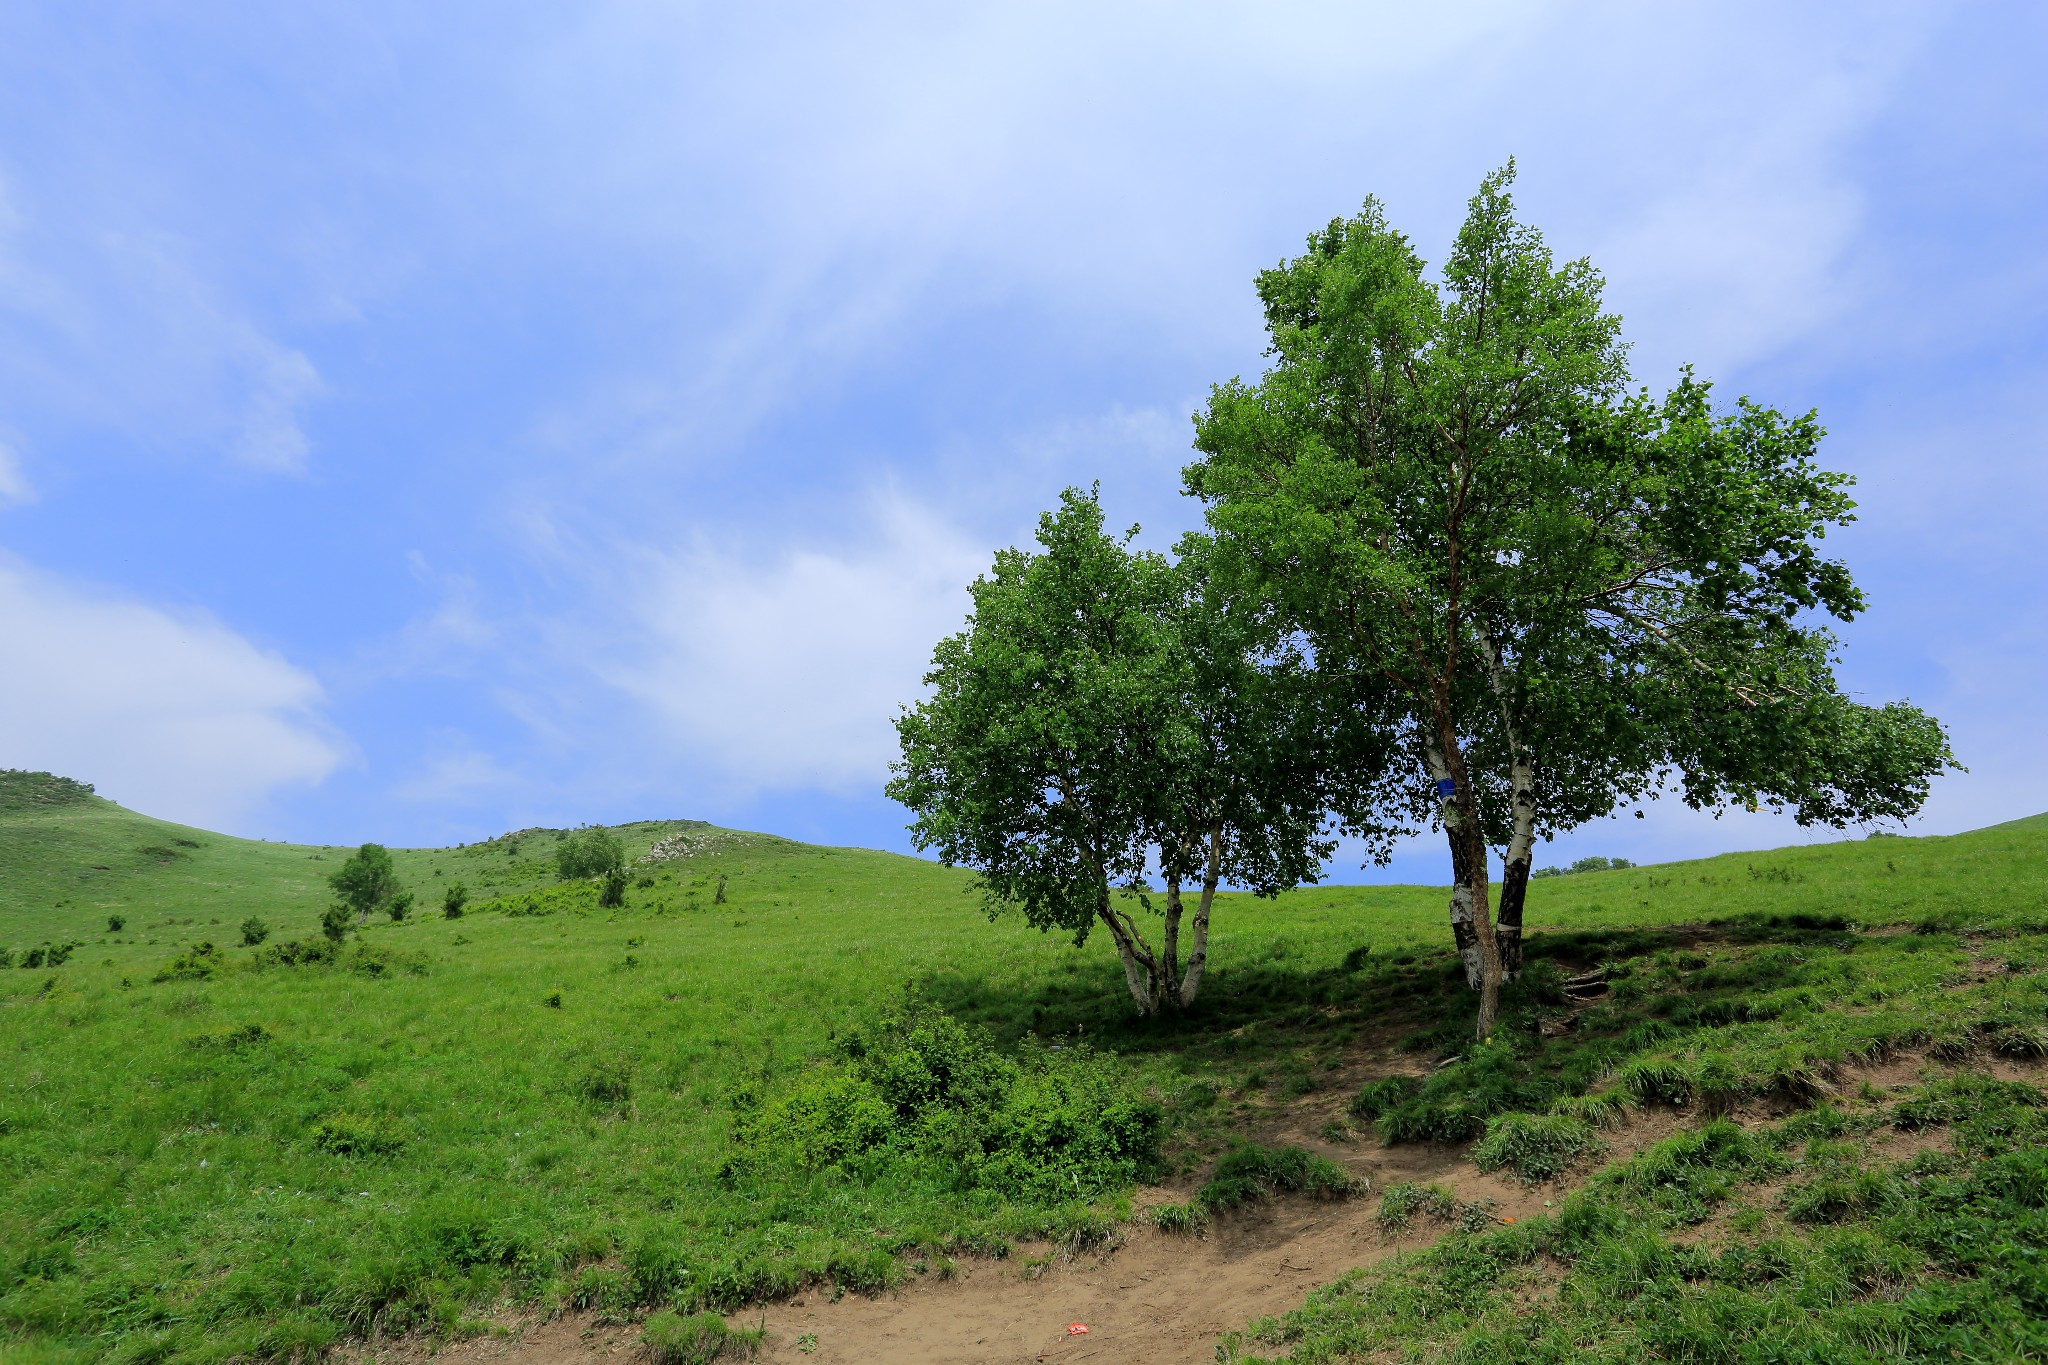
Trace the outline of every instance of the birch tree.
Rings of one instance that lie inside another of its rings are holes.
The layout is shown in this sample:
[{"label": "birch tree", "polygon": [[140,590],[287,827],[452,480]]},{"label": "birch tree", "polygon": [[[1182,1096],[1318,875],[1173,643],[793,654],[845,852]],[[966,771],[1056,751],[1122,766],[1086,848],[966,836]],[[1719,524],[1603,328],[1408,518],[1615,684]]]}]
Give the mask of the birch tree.
[{"label": "birch tree", "polygon": [[[932,694],[897,720],[902,755],[887,792],[912,810],[915,845],[978,872],[991,916],[1016,908],[1034,927],[1071,933],[1078,945],[1100,929],[1115,946],[1135,1008],[1145,1016],[1193,1006],[1206,974],[1210,923],[1217,892],[1227,880],[1266,894],[1314,877],[1335,847],[1324,814],[1334,803],[1316,765],[1328,743],[1297,657],[1261,653],[1271,625],[1249,599],[1227,598],[1209,573],[1206,538],[1190,538],[1176,560],[1131,548],[1132,535],[1108,535],[1095,497],[1069,489],[1058,511],[1041,518],[1038,551],[1002,551],[989,575],[972,584],[973,614],[965,631],[939,643],[926,682]],[[1334,716],[1350,750],[1363,748],[1355,712]],[[1155,904],[1147,880],[1156,873],[1165,887]]]},{"label": "birch tree", "polygon": [[[1850,619],[1865,605],[1845,566],[1819,553],[1826,531],[1850,519],[1849,480],[1818,467],[1819,423],[1744,400],[1723,413],[1689,372],[1661,403],[1631,389],[1619,319],[1602,308],[1602,279],[1585,260],[1556,264],[1538,233],[1513,215],[1511,166],[1485,179],[1437,281],[1376,203],[1310,237],[1306,253],[1258,276],[1274,362],[1259,382],[1218,385],[1196,422],[1199,459],[1186,470],[1186,488],[1206,501],[1221,564],[1276,600],[1323,677],[1366,697],[1406,738],[1342,760],[1368,770],[1391,759],[1407,789],[1395,805],[1444,829],[1452,861],[1451,925],[1486,1037],[1497,1019],[1499,988],[1519,969],[1522,905],[1535,841],[1671,787],[1698,808],[1764,804],[1829,824],[1911,814],[1951,757],[1940,724],[1907,703],[1870,707],[1845,697],[1832,672],[1836,645],[1821,619]],[[1505,869],[1496,915],[1488,866],[1495,849]],[[1351,794],[1387,795],[1361,777]]]}]

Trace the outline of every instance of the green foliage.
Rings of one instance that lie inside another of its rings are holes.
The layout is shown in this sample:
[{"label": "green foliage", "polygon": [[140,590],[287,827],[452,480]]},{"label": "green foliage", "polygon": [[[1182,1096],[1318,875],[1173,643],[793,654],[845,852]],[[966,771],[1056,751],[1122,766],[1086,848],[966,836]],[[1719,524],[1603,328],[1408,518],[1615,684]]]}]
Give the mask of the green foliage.
[{"label": "green foliage", "polygon": [[84,806],[95,802],[93,785],[46,772],[17,769],[0,769],[0,814],[32,814],[56,808]]},{"label": "green foliage", "polygon": [[1530,874],[1534,877],[1547,877],[1613,870],[1624,870],[1636,866],[1630,859],[1593,855],[1577,859],[1566,868],[1539,868]]},{"label": "green foliage", "polygon": [[[960,913],[969,877],[923,861],[660,822],[615,831],[634,857],[659,840],[691,841],[617,917],[596,910],[595,883],[555,886],[552,831],[460,849],[392,851],[402,882],[430,899],[461,878],[478,902],[461,921],[369,925],[333,949],[317,927],[343,850],[238,840],[164,825],[98,800],[0,823],[0,942],[91,941],[118,910],[129,933],[48,970],[0,976],[8,1064],[0,1069],[0,1340],[47,1359],[307,1359],[372,1331],[438,1333],[501,1306],[540,1315],[582,1296],[604,1313],[743,1307],[758,1295],[882,1285],[940,1245],[990,1254],[1021,1238],[1098,1235],[1122,1189],[1087,1207],[1011,1200],[934,1159],[719,1177],[740,1119],[846,1062],[843,1041],[908,980],[1021,1069],[1040,1055],[1028,1036],[1113,1050],[1121,1093],[1169,1099],[1162,1151],[1177,1162],[1255,1121],[1267,1103],[1227,1083],[1255,1069],[1279,1079],[1353,1055],[1357,1042],[1411,1030],[1418,1073],[1463,1049],[1464,984],[1441,938],[1441,888],[1318,886],[1269,900],[1222,892],[1212,992],[1171,1029],[1132,1020],[1116,965],[1046,943],[1014,918],[988,926]],[[1543,882],[1531,892],[1532,957],[1613,985],[1537,1046],[1533,1023],[1559,1007],[1505,993],[1501,1030],[1521,1047],[1516,1063],[1572,1101],[1620,1097],[1610,1073],[1637,1058],[1726,1059],[1728,1072],[1775,1111],[1792,1102],[1770,1078],[1838,1070],[1833,1118],[1765,1142],[1718,1203],[1696,1162],[1678,1174],[1694,1195],[1608,1188],[1559,1198],[1550,1238],[1569,1255],[1608,1241],[1615,1222],[1716,1215],[1692,1232],[1714,1264],[1786,1284],[1774,1305],[1813,1337],[1858,1313],[1889,1313],[1902,1285],[1953,1294],[1915,1299],[1982,1360],[2025,1357],[1981,1326],[2021,1304],[2019,1280],[1977,1281],[2026,1264],[2031,1233],[1968,1168],[2042,1142],[2027,1103],[1987,1104],[1970,1091],[1938,1101],[1972,1120],[1923,1124],[1944,1163],[1900,1174],[1955,1194],[1946,1212],[1925,1201],[1814,1224],[1787,1221],[1777,1191],[1824,1175],[1806,1142],[1877,1139],[1858,1126],[1893,1115],[1854,1093],[1846,1068],[1953,1038],[1969,1067],[1991,1065],[1994,1032],[2048,1016],[2048,880],[2038,877],[2048,818],[1950,838],[1860,840]],[[1452,1311],[1558,1311],[1544,1288],[1564,1263],[1512,1260],[1534,1235],[1455,1206],[1443,1225],[1477,1248],[1440,1266]],[[1692,1292],[1666,1277],[1638,1310],[1618,1278],[1574,1281],[1578,1319],[1639,1346]],[[253,913],[275,929],[205,980],[149,981],[193,937],[222,935]],[[394,1116],[398,1150],[357,1157],[316,1147],[312,1125],[340,1113]],[[572,1084],[581,1061],[600,1054],[634,1060],[630,1102],[593,1105]],[[1911,1252],[1936,1270],[1895,1275],[1896,1239],[1872,1251],[1869,1234],[1915,1218],[1958,1251]],[[1400,1308],[1385,1330],[1408,1333],[1388,1352],[1454,1357],[1464,1325],[1420,1326]],[[693,889],[704,907],[728,874],[748,919],[679,913]],[[1503,1264],[1538,1273],[1526,1296],[1472,1278]],[[1627,1241],[1614,1264],[1653,1268],[1675,1253]],[[133,852],[188,837],[202,846],[165,866]],[[240,1049],[188,1042],[231,1037],[254,1020],[272,1037]],[[491,913],[547,890],[548,916]],[[1610,1337],[1548,1359],[1613,1358]],[[1494,1349],[1513,1325],[1480,1330],[1470,1356]],[[1790,881],[1750,879],[1749,863],[1792,868]],[[1374,953],[1345,970],[1348,950],[1369,939]],[[1858,1358],[1837,1342],[1809,1358]],[[1699,1123],[1697,1097],[1672,1118]]]},{"label": "green foliage", "polygon": [[1210,1180],[1201,1189],[1196,1199],[1206,1210],[1221,1211],[1283,1192],[1305,1193],[1321,1199],[1340,1199],[1363,1191],[1364,1183],[1333,1161],[1298,1146],[1272,1148],[1246,1142],[1235,1145],[1220,1158]]},{"label": "green foliage", "polygon": [[344,940],[351,925],[352,912],[347,906],[336,904],[328,907],[321,915],[320,926],[323,936],[332,944],[338,945]]},{"label": "green foliage", "polygon": [[[1315,1294],[1300,1310],[1227,1336],[1218,1360],[1251,1362],[1276,1347],[1300,1365],[1364,1358],[1629,1362],[1646,1358],[1765,1365],[1769,1362],[2036,1358],[2048,1343],[2048,1152],[2041,1096],[2031,1088],[1966,1075],[1933,1084],[1895,1109],[1916,1125],[1951,1127],[1952,1150],[1929,1150],[1902,1162],[1888,1160],[1854,1137],[1858,1126],[1841,1113],[1754,1132],[1720,1120],[1657,1144],[1545,1215],[1510,1227],[1478,1223],[1389,1268],[1354,1272]],[[1399,1186],[1383,1198],[1382,1226],[1402,1228],[1424,1209],[1449,1222],[1452,1200]],[[1676,1237],[1716,1208],[1733,1209],[1724,1230]],[[1815,1127],[1840,1135],[1807,1139],[1803,1155],[1786,1154]],[[1769,1191],[1789,1171],[1782,1196]],[[1774,1209],[1790,1224],[1774,1231]]]},{"label": "green foliage", "polygon": [[391,855],[382,845],[365,842],[328,880],[339,900],[361,920],[389,904],[399,894],[400,886]]},{"label": "green foliage", "polygon": [[126,920],[124,916],[116,914],[107,917],[107,932],[112,934],[121,932],[125,928]]},{"label": "green foliage", "polygon": [[154,983],[205,980],[226,967],[225,958],[211,942],[202,942],[174,958],[157,972],[152,979]]},{"label": "green foliage", "polygon": [[1207,1227],[1209,1220],[1209,1208],[1198,1199],[1186,1202],[1160,1204],[1149,1211],[1149,1219],[1160,1232],[1172,1235],[1200,1235]]},{"label": "green foliage", "polygon": [[1525,1181],[1536,1182],[1555,1179],[1595,1154],[1603,1147],[1589,1121],[1565,1114],[1539,1115],[1511,1112],[1488,1120],[1484,1136],[1470,1153],[1474,1164],[1486,1171],[1508,1168]]},{"label": "green foliage", "polygon": [[252,947],[262,944],[270,935],[270,928],[266,922],[259,917],[251,916],[243,921],[239,927],[243,945]]},{"label": "green foliage", "polygon": [[817,1068],[782,1096],[739,1118],[733,1173],[778,1180],[833,1169],[874,1178],[886,1171],[945,1171],[955,1187],[988,1191],[1023,1203],[1056,1205],[1126,1186],[1155,1169],[1164,1116],[1158,1105],[1132,1092],[1115,1060],[1079,1047],[1062,1053],[1039,1050],[1017,1062],[998,1053],[986,1032],[963,1025],[928,1003],[914,1002],[843,1038],[837,1059]]},{"label": "green foliage", "polygon": [[671,1310],[662,1310],[649,1316],[642,1325],[643,1341],[655,1365],[710,1365],[718,1360],[750,1359],[760,1343],[760,1332],[730,1328],[717,1313],[707,1311],[684,1317]]},{"label": "green foliage", "polygon": [[624,905],[627,880],[625,872],[619,868],[614,868],[604,873],[598,902],[599,908],[616,908]]},{"label": "green foliage", "polygon": [[[1258,275],[1272,365],[1256,383],[1217,384],[1195,423],[1199,460],[1185,470],[1185,489],[1205,501],[1220,574],[1251,589],[1301,638],[1327,690],[1372,719],[1325,759],[1351,779],[1336,807],[1346,820],[1372,828],[1428,821],[1450,834],[1455,878],[1484,915],[1488,848],[1507,848],[1501,922],[1518,925],[1533,840],[1580,825],[1676,783],[1689,805],[1766,804],[1814,824],[1910,815],[1953,759],[1940,723],[1906,702],[1871,708],[1849,698],[1834,677],[1836,642],[1817,618],[1852,619],[1866,604],[1844,564],[1822,557],[1823,537],[1850,518],[1849,479],[1817,465],[1820,424],[1742,399],[1723,412],[1688,370],[1660,403],[1631,384],[1619,318],[1604,309],[1602,278],[1587,260],[1556,261],[1538,230],[1515,216],[1513,163],[1485,177],[1437,275],[1375,201],[1309,235],[1304,253]],[[1459,941],[1482,997],[1479,1037],[1491,1036],[1494,988],[1514,962],[1489,961],[1491,938],[1466,931]],[[1396,731],[1426,742],[1386,743]]]},{"label": "green foliage", "polygon": [[466,884],[460,881],[453,881],[444,889],[442,905],[444,919],[456,919],[461,917],[468,900],[468,890]]},{"label": "green foliage", "polygon": [[1365,1083],[1348,1104],[1347,1111],[1353,1116],[1364,1121],[1373,1121],[1412,1100],[1421,1088],[1421,1079],[1412,1076],[1396,1075]]},{"label": "green foliage", "polygon": [[385,903],[385,910],[392,923],[401,922],[408,918],[415,903],[415,894],[408,890],[398,892]]},{"label": "green foliage", "polygon": [[387,1157],[402,1151],[407,1139],[403,1126],[388,1115],[339,1111],[315,1121],[309,1130],[309,1140],[321,1151],[341,1156],[360,1157]]},{"label": "green foliage", "polygon": [[555,860],[559,875],[566,880],[578,880],[600,877],[623,871],[625,860],[623,843],[609,830],[600,826],[583,826],[566,836],[557,847]]},{"label": "green foliage", "polygon": [[[1078,945],[1100,926],[1124,958],[1137,1010],[1147,1015],[1193,1003],[1207,923],[1195,922],[1187,970],[1162,954],[1177,941],[1183,882],[1211,891],[1226,879],[1266,894],[1313,879],[1336,845],[1325,815],[1336,796],[1315,752],[1319,734],[1356,724],[1349,707],[1326,711],[1257,602],[1232,597],[1208,571],[1206,541],[1186,539],[1178,562],[1130,547],[1138,528],[1112,536],[1094,494],[1070,489],[1038,525],[1039,551],[1003,550],[989,575],[969,586],[974,608],[967,631],[939,642],[925,680],[932,694],[896,720],[902,755],[886,791],[913,811],[912,840],[948,864],[977,870],[991,916],[1013,906],[1034,927],[1071,934]],[[1153,910],[1145,879],[1155,867],[1168,883],[1157,947],[1129,903]],[[1377,846],[1378,827],[1360,820],[1354,833]]]}]

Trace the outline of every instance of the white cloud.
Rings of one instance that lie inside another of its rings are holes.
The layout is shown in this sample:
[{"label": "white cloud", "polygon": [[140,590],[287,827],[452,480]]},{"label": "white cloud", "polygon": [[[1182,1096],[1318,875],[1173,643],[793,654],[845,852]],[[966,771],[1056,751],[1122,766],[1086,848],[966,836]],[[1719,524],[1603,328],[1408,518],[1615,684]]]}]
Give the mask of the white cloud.
[{"label": "white cloud", "polygon": [[342,758],[340,743],[321,720],[322,688],[309,674],[201,614],[176,612],[80,587],[0,558],[0,637],[8,641],[8,666],[0,672],[0,765],[49,770],[94,783],[102,794],[144,813],[210,828],[228,828],[249,816],[270,793],[284,786],[319,782]]},{"label": "white cloud", "polygon": [[646,556],[646,578],[635,590],[634,606],[645,649],[638,658],[604,669],[610,680],[647,705],[674,741],[705,764],[714,779],[736,793],[804,787],[870,791],[882,782],[896,746],[891,722],[899,706],[915,698],[934,642],[961,627],[968,609],[965,585],[988,567],[990,555],[928,511],[887,496],[868,508],[874,540],[853,549],[797,549],[762,566],[708,545],[682,554]]},{"label": "white cloud", "polygon": [[34,492],[22,468],[18,453],[5,441],[0,439],[0,507],[10,503],[21,504],[34,501]]}]

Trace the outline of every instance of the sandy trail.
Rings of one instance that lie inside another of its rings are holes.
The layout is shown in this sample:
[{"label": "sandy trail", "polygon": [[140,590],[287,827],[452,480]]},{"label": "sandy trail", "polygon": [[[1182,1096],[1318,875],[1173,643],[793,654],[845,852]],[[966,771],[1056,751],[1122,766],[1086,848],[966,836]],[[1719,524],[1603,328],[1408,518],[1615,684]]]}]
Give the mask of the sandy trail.
[{"label": "sandy trail", "polygon": [[[835,1303],[816,1287],[787,1302],[754,1307],[730,1319],[736,1326],[767,1328],[759,1359],[767,1365],[888,1362],[892,1365],[1088,1361],[1096,1365],[1211,1365],[1218,1334],[1299,1305],[1308,1291],[1344,1272],[1435,1241],[1444,1229],[1427,1223],[1389,1239],[1375,1226],[1376,1192],[1399,1181],[1433,1181],[1450,1187],[1462,1201],[1493,1200],[1500,1216],[1519,1218],[1540,1211],[1555,1192],[1477,1173],[1457,1147],[1384,1149],[1371,1140],[1335,1146],[1287,1122],[1262,1138],[1310,1146],[1371,1181],[1373,1194],[1324,1203],[1293,1197],[1265,1201],[1216,1219],[1202,1237],[1163,1235],[1141,1221],[1126,1227],[1115,1247],[1035,1268],[1027,1263],[1052,1249],[1025,1244],[1008,1260],[962,1258],[952,1279],[916,1276],[899,1291],[873,1299],[848,1294]],[[435,1356],[437,1363],[580,1365],[602,1355],[640,1355],[638,1326],[608,1323],[586,1312],[517,1327],[509,1334],[447,1344]],[[393,1343],[361,1354],[380,1365],[397,1365],[420,1348]],[[1142,1191],[1140,1206],[1185,1198],[1186,1191]],[[1303,1129],[1321,1121],[1313,1111],[1290,1115]],[[1074,1321],[1088,1325],[1085,1336],[1067,1333]]]}]

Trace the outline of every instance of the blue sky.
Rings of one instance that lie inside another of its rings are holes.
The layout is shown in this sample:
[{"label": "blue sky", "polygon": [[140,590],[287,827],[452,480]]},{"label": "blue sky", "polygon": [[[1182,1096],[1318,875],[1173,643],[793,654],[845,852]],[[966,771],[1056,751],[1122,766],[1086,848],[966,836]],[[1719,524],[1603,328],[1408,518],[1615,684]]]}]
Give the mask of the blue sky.
[{"label": "blue sky", "polygon": [[[2048,579],[2039,542],[2048,460],[2040,402],[2048,372],[2048,105],[2037,72],[2048,16],[2038,5],[1704,4],[772,6],[438,4],[16,4],[0,9],[0,765],[61,770],[142,811],[254,836],[435,845],[527,825],[685,815],[838,843],[905,849],[902,815],[881,797],[896,705],[913,697],[932,641],[961,622],[965,583],[1068,485],[1100,479],[1108,509],[1163,545],[1199,514],[1177,494],[1192,412],[1211,383],[1261,366],[1252,275],[1371,193],[1437,259],[1483,172],[1515,156],[1520,204],[1558,250],[1603,268],[1644,382],[1661,386],[1688,360],[1722,387],[1825,419],[1830,462],[1859,476],[1862,519],[1839,540],[1874,604],[1845,634],[1847,681],[1874,700],[1908,695],[1948,720],[1969,774],[1943,780],[1919,828],[1947,832],[2048,809]],[[1651,858],[1816,838],[1765,816],[1710,819],[1660,806],[1564,839],[1544,861],[1591,851]],[[1443,880],[1433,839],[1401,857],[1390,875]]]}]

